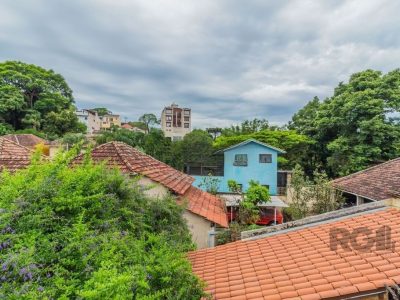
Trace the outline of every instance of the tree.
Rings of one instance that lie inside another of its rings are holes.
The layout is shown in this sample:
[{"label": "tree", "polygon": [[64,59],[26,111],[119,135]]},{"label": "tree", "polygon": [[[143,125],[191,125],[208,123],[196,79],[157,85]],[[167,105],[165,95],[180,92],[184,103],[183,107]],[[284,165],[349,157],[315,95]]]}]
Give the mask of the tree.
[{"label": "tree", "polygon": [[329,175],[333,177],[346,175],[366,168],[371,165],[400,156],[400,127],[398,118],[391,116],[396,116],[400,111],[400,70],[397,69],[386,74],[377,71],[369,70],[353,74],[348,83],[340,83],[334,92],[333,96],[320,102],[315,99],[308,104],[293,117],[290,127],[312,138],[315,142],[315,147],[310,148],[316,161],[315,165],[320,164],[326,167]]},{"label": "tree", "polygon": [[298,164],[296,166],[293,172],[291,181],[288,192],[289,192],[290,204],[289,213],[293,219],[300,219],[308,216],[311,214],[319,214],[329,212],[338,209],[343,204],[344,200],[341,193],[332,187],[326,173],[322,171],[316,170],[313,173],[313,180],[307,177],[302,169]]},{"label": "tree", "polygon": [[258,132],[264,130],[269,129],[269,122],[265,119],[258,119],[256,118],[252,120],[247,120],[243,121],[240,125],[233,125],[230,127],[222,130],[222,134],[226,136],[232,136],[237,135],[250,134]]},{"label": "tree", "polygon": [[213,128],[207,128],[206,131],[211,135],[212,135],[214,141],[218,136],[220,136],[222,133],[222,128],[215,127]]},{"label": "tree", "polygon": [[181,147],[180,149],[183,160],[185,164],[201,165],[214,164],[215,159],[213,155],[215,151],[213,147],[213,140],[211,136],[205,131],[200,129],[196,129],[191,132],[185,135],[181,143]]},{"label": "tree", "polygon": [[99,116],[103,116],[110,113],[110,112],[107,108],[101,107],[99,108],[93,108],[92,110],[96,111],[97,112]]},{"label": "tree", "polygon": [[[15,61],[8,61],[0,64],[0,120],[3,122],[12,126],[13,130],[18,130],[30,128],[45,131],[52,135],[60,135],[72,131],[79,132],[83,130],[82,126],[78,123],[77,118],[73,112],[75,109],[71,90],[63,77],[51,70],[46,70],[37,66]],[[54,120],[62,120],[62,125],[56,122],[56,125]]]},{"label": "tree", "polygon": [[139,118],[139,122],[141,122],[145,124],[145,127],[146,133],[149,133],[151,124],[152,125],[159,124],[159,120],[158,119],[154,114],[148,113],[143,115]]},{"label": "tree", "polygon": [[204,295],[201,285],[197,277],[192,274],[190,265],[185,256],[185,252],[194,248],[183,216],[183,207],[177,205],[173,198],[153,199],[146,196],[137,182],[122,175],[119,170],[109,170],[103,165],[95,165],[87,158],[85,164],[69,168],[70,159],[75,153],[57,156],[54,162],[41,162],[37,156],[30,168],[11,174],[4,171],[0,176],[0,206],[2,210],[0,221],[1,242],[0,247],[0,259],[2,268],[0,298],[9,299],[154,299],[201,299]]}]

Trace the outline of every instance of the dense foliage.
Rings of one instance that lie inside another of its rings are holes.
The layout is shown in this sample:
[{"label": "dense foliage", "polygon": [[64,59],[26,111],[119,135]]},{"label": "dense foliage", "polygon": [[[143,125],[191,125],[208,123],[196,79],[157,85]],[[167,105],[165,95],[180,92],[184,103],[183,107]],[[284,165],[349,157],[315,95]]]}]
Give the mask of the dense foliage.
[{"label": "dense foliage", "polygon": [[290,208],[285,209],[290,219],[300,219],[312,215],[320,214],[336,210],[344,204],[344,199],[340,191],[337,190],[332,187],[326,173],[322,171],[315,170],[311,179],[307,176],[299,165],[296,165],[293,171],[290,187],[288,190],[288,197],[290,200]]},{"label": "dense foliage", "polygon": [[302,165],[308,174],[318,166],[324,166],[330,176],[342,176],[365,168],[373,164],[382,162],[400,155],[400,127],[399,123],[400,103],[400,69],[384,74],[378,71],[368,70],[353,74],[348,83],[340,83],[334,92],[333,96],[322,101],[316,98],[311,101],[294,116],[289,127],[296,130],[300,133],[306,135],[315,141],[308,150]]},{"label": "dense foliage", "polygon": [[79,123],[75,114],[75,110],[72,91],[63,77],[51,70],[46,70],[37,66],[14,61],[8,61],[0,64],[0,133],[3,132],[30,128],[47,133],[50,138],[63,135],[67,132],[80,132],[85,130],[85,126]]},{"label": "dense foliage", "polygon": [[1,211],[0,224],[1,237],[0,246],[0,298],[7,299],[200,299],[203,293],[202,286],[192,272],[183,252],[193,248],[186,224],[182,217],[182,210],[172,198],[152,199],[145,196],[141,188],[133,181],[120,174],[118,170],[106,171],[102,165],[93,166],[89,159],[83,165],[70,168],[68,156],[59,157],[53,162],[41,162],[36,159],[30,168],[20,171],[13,175],[5,172],[0,176],[0,207]]}]

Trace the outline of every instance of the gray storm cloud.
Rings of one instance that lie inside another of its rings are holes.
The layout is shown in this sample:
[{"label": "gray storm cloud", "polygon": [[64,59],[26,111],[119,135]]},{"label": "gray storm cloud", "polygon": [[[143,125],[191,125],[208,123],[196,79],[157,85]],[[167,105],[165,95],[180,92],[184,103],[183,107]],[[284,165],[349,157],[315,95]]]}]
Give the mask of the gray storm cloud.
[{"label": "gray storm cloud", "polygon": [[266,118],[278,125],[288,121],[294,112],[315,96],[323,98],[329,96],[338,82],[347,80],[350,74],[369,68],[387,71],[397,68],[400,57],[400,24],[397,20],[400,9],[400,1],[357,0],[341,1],[213,1],[177,1],[91,0],[87,1],[47,0],[3,0],[0,4],[0,60],[19,60],[51,68],[65,76],[73,90],[77,105],[81,107],[105,106],[129,119],[135,119],[145,112],[160,114],[162,107],[174,101],[194,109],[194,127],[223,126],[253,117]]}]

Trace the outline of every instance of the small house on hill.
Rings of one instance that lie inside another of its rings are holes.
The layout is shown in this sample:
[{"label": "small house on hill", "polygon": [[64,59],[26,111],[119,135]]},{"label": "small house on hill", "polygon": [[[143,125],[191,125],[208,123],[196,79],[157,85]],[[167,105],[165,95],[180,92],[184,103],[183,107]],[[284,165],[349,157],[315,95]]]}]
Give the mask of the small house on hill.
[{"label": "small house on hill", "polygon": [[[113,141],[96,147],[92,150],[91,155],[93,161],[98,162],[106,161],[106,164],[111,167],[117,167],[124,173],[130,175],[142,175],[138,184],[156,186],[146,192],[158,198],[171,192],[178,200],[187,202],[187,207],[184,216],[187,221],[190,230],[194,241],[199,248],[205,248],[213,245],[215,226],[228,227],[225,206],[221,199],[197,188],[192,185],[194,178],[175,169],[166,164],[159,161],[124,143]],[[83,153],[75,159],[73,163],[81,163],[84,158]]]},{"label": "small house on hill", "polygon": [[332,185],[338,190],[342,191],[347,200],[352,203],[357,205],[365,203],[389,199],[395,196],[400,196],[400,158],[397,158],[369,168],[332,181]]}]

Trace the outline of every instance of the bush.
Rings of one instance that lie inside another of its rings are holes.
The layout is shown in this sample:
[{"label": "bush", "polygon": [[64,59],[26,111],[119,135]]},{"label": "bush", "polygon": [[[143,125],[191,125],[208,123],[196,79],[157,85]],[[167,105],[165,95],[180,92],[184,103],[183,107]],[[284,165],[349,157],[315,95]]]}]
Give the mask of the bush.
[{"label": "bush", "polygon": [[103,165],[94,165],[88,160],[81,166],[69,167],[69,155],[64,154],[57,157],[54,162],[41,162],[36,158],[30,168],[11,174],[4,171],[0,177],[0,230],[1,234],[0,247],[0,299],[68,299],[72,298],[95,299],[199,299],[203,296],[202,285],[192,273],[189,262],[185,259],[185,251],[193,248],[189,233],[182,216],[182,208],[176,205],[175,200],[169,197],[161,200],[151,199],[145,196],[136,181],[129,180],[117,170],[106,170]]}]

